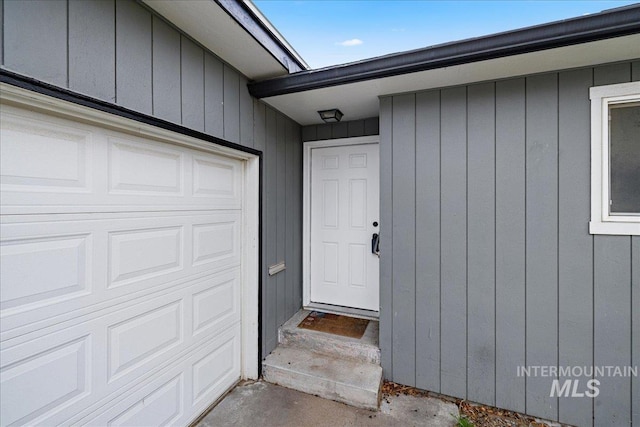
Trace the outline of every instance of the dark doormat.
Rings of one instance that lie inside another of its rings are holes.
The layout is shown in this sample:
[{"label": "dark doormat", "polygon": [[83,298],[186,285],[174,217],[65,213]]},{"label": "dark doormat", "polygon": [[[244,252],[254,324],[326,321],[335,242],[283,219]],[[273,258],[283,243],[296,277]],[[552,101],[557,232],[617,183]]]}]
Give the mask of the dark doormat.
[{"label": "dark doormat", "polygon": [[362,337],[370,320],[348,317],[339,315],[313,311],[297,326],[301,328],[307,329],[359,339]]}]

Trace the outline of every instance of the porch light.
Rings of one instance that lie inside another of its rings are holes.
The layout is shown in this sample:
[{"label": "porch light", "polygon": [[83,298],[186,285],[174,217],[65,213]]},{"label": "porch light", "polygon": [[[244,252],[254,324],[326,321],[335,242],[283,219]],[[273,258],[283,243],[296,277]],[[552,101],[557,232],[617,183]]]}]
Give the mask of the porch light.
[{"label": "porch light", "polygon": [[328,123],[339,122],[343,116],[343,114],[339,109],[335,108],[336,109],[323,110],[318,112],[322,120],[326,123]]}]

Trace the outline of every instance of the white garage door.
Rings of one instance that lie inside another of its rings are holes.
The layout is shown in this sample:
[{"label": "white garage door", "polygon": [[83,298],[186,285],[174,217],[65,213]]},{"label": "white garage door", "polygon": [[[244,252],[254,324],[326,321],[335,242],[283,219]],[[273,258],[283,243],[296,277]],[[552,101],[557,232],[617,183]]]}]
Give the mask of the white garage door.
[{"label": "white garage door", "polygon": [[1,425],[68,424],[155,426],[188,424],[241,378],[242,225],[244,161],[201,150],[173,145],[86,123],[3,105],[1,129],[2,220],[1,229]]}]

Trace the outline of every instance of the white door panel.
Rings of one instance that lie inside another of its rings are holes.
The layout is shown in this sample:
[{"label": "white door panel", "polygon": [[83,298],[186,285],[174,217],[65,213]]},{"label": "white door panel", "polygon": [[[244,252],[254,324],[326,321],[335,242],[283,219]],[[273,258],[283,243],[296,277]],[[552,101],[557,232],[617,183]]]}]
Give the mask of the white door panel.
[{"label": "white door panel", "polygon": [[2,218],[0,224],[0,424],[59,425],[188,425],[241,377],[243,193],[244,162],[218,154],[147,139],[114,130],[39,113],[3,104],[0,130],[0,178]]},{"label": "white door panel", "polygon": [[380,229],[372,224],[379,221],[379,153],[377,143],[324,148],[313,148],[311,157],[311,302],[379,311],[379,259],[371,250],[372,235]]}]

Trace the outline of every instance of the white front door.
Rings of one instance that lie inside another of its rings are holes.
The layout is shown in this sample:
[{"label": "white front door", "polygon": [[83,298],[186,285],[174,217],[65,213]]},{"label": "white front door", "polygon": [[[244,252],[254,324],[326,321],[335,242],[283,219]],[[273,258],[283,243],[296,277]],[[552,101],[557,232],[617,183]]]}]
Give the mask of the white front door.
[{"label": "white front door", "polygon": [[379,311],[379,256],[372,251],[372,240],[374,233],[379,233],[379,144],[364,144],[311,149],[311,196],[310,225],[311,237],[310,260],[310,299],[312,303],[320,303],[375,311]]}]

